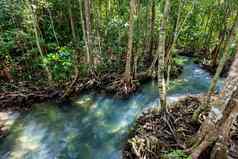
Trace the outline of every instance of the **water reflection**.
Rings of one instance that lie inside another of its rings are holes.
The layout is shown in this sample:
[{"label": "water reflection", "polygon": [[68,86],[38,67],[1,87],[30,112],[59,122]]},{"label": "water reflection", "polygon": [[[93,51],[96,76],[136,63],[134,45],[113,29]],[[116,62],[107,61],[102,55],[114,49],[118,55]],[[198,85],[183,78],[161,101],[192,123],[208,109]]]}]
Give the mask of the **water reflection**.
[{"label": "water reflection", "polygon": [[[10,135],[0,147],[0,155],[2,159],[120,159],[121,155],[120,148],[131,124],[136,117],[138,115],[146,108],[156,106],[158,105],[158,93],[159,93],[156,82],[153,81],[144,85],[142,90],[127,100],[120,100],[105,96],[98,96],[93,93],[84,95],[75,100],[75,102],[65,105],[58,106],[51,103],[36,105],[32,113],[26,115],[22,115],[18,120],[13,127]],[[178,96],[186,94],[194,94],[207,91],[211,77],[208,73],[201,69],[196,65],[188,61],[180,78],[171,82],[169,92],[169,100],[176,100]],[[222,83],[220,81],[218,88],[220,88]]]}]

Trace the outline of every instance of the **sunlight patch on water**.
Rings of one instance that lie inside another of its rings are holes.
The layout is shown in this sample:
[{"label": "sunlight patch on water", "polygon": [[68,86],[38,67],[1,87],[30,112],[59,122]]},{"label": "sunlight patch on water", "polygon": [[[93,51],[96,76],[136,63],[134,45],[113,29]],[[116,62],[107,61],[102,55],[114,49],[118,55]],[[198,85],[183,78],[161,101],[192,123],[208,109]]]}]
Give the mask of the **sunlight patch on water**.
[{"label": "sunlight patch on water", "polygon": [[23,131],[16,139],[16,143],[14,147],[12,153],[11,151],[10,158],[13,159],[21,159],[25,157],[31,153],[32,152],[38,152],[40,148],[42,145],[41,141],[43,138],[46,132],[47,131],[40,126],[40,125],[33,121],[31,121],[31,123],[30,121],[26,127],[25,126]]},{"label": "sunlight patch on water", "polygon": [[[46,104],[37,105],[33,112],[32,112],[18,120],[19,124],[16,124],[11,133],[11,134],[0,147],[0,159],[121,159],[121,146],[128,132],[129,128],[137,116],[144,110],[153,107],[158,107],[159,103],[159,91],[157,81],[153,81],[143,85],[142,90],[126,100],[121,100],[106,96],[95,95],[94,93],[85,94],[66,105]],[[195,94],[207,91],[211,78],[209,74],[197,65],[190,63],[184,67],[184,71],[178,79],[171,81],[171,85],[168,92],[168,100],[173,103],[186,95]],[[219,81],[218,88],[221,88],[223,82]]]}]

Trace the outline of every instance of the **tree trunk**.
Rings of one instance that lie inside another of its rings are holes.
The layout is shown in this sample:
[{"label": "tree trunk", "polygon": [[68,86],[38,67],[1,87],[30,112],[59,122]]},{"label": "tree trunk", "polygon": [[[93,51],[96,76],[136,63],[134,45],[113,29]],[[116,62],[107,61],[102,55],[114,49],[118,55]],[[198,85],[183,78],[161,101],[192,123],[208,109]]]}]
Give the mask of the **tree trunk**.
[{"label": "tree trunk", "polygon": [[92,55],[92,40],[91,33],[92,35],[91,28],[91,0],[84,0],[84,9],[85,13],[84,11],[85,17],[85,32],[86,34],[87,48],[88,46],[87,51],[88,49],[87,62],[89,64],[93,64]]},{"label": "tree trunk", "polygon": [[100,33],[100,29],[101,27],[100,26],[101,22],[100,9],[101,8],[97,7],[96,7],[95,11],[96,9],[96,14],[97,14],[95,18],[96,28],[97,32],[96,30],[97,34],[97,39],[98,49],[99,51],[98,52],[101,57],[102,54],[102,48],[101,44],[102,46],[101,42],[101,38],[102,40]]},{"label": "tree trunk", "polygon": [[[37,47],[40,54],[41,59],[43,60],[43,58],[44,58],[42,49],[40,45],[40,39],[39,37],[37,27],[38,29],[38,24],[36,16],[29,0],[28,1],[27,0],[28,6],[32,15],[33,25],[33,26],[35,37]],[[44,65],[44,68],[47,74],[48,81],[49,81],[51,85],[53,80],[50,70],[47,65]]]},{"label": "tree trunk", "polygon": [[151,13],[150,29],[150,37],[151,35],[150,44],[149,52],[152,56],[153,55],[154,45],[154,37],[155,23],[156,13],[156,9],[155,0],[152,0]]},{"label": "tree trunk", "polygon": [[[175,49],[175,45],[178,38],[181,32],[182,28],[185,24],[189,17],[192,13],[194,8],[194,3],[192,9],[189,11],[182,22],[180,21],[181,17],[182,9],[181,11],[182,3],[181,1],[180,3],[178,14],[178,16],[176,24],[175,32],[174,33],[172,42],[170,47],[167,51],[166,57],[165,59],[165,63],[168,64],[170,59],[171,59],[171,52]],[[159,57],[158,51],[154,58],[147,72],[150,74],[152,73],[153,68],[154,68],[157,61]],[[171,67],[169,64],[168,66],[167,82],[168,84],[170,73]]]},{"label": "tree trunk", "polygon": [[197,135],[197,141],[192,150],[192,154],[191,154],[193,159],[197,159],[201,154],[206,149],[213,144],[216,145],[213,147],[212,156],[211,154],[212,159],[222,159],[226,158],[227,146],[228,141],[232,123],[236,118],[238,114],[238,52],[232,65],[228,76],[226,80],[223,88],[220,94],[218,99],[212,105],[211,109],[207,118],[202,125]]},{"label": "tree trunk", "polygon": [[53,20],[52,15],[52,14],[49,8],[47,8],[49,15],[52,29],[56,42],[59,47],[59,43],[55,29]]},{"label": "tree trunk", "polygon": [[186,15],[183,21],[181,23],[181,18],[183,2],[180,2],[179,6],[178,15],[175,28],[175,31],[173,35],[172,43],[170,47],[167,52],[165,61],[167,65],[167,81],[166,79],[167,86],[169,85],[170,77],[171,66],[172,60],[172,53],[174,52],[177,40],[182,30],[182,29],[190,15],[192,14],[194,7],[194,2],[193,5],[192,9],[186,14]]},{"label": "tree trunk", "polygon": [[84,43],[85,41],[86,55],[86,60],[88,65],[90,62],[90,54],[89,50],[88,43],[86,35],[85,26],[85,22],[83,14],[83,10],[84,6],[83,8],[83,2],[80,0],[79,0],[80,10],[80,15],[82,28]]},{"label": "tree trunk", "polygon": [[220,33],[219,40],[220,38],[220,40],[219,44],[216,45],[214,49],[211,53],[212,55],[211,54],[212,59],[212,63],[211,64],[212,68],[213,68],[217,67],[218,63],[218,57],[220,56],[218,56],[222,47],[223,42],[224,44],[225,36],[225,31],[227,30],[222,30]]},{"label": "tree trunk", "polygon": [[68,4],[68,11],[70,24],[73,40],[74,45],[78,46],[77,45],[76,43],[77,43],[75,28],[74,20],[73,19],[72,11],[71,2],[72,4],[71,0],[67,0]]},{"label": "tree trunk", "polygon": [[167,86],[169,85],[170,77],[171,66],[172,60],[171,54],[173,53],[175,46],[177,40],[179,27],[181,15],[182,2],[179,2],[178,16],[176,22],[175,31],[173,37],[172,35],[173,40],[172,38],[172,43],[170,48],[168,48],[168,51],[165,59],[166,61],[167,67],[168,65],[167,72],[167,78],[166,82]]},{"label": "tree trunk", "polygon": [[158,82],[160,94],[160,106],[161,110],[165,110],[166,108],[166,91],[165,74],[165,54],[166,38],[167,22],[169,14],[170,4],[170,0],[166,0],[165,3],[164,11],[163,15],[161,19],[160,27],[160,31],[159,46],[157,50],[158,58]]},{"label": "tree trunk", "polygon": [[132,68],[131,70],[132,59],[133,43],[133,33],[134,21],[134,17],[136,13],[136,0],[130,0],[130,10],[129,21],[128,38],[128,46],[126,60],[125,77],[126,80],[129,81],[130,81],[132,75],[131,74]]}]

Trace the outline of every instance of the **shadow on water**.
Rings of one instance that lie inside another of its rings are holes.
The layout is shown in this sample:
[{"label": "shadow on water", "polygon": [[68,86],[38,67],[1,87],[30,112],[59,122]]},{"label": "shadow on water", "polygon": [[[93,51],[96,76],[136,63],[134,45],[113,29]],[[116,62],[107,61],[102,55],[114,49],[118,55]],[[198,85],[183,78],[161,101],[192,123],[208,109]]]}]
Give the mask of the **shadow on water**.
[{"label": "shadow on water", "polygon": [[[93,93],[89,93],[77,98],[71,103],[66,103],[62,105],[58,105],[51,103],[36,105],[31,113],[20,116],[12,128],[10,134],[0,146],[0,154],[2,159],[121,159],[121,146],[128,132],[129,127],[137,116],[146,108],[156,106],[158,105],[158,94],[159,94],[156,82],[153,81],[144,85],[141,91],[137,93],[126,100],[114,99],[110,97],[106,96],[97,95]],[[206,92],[208,88],[211,79],[210,75],[189,60],[188,60],[183,72],[179,79],[171,82],[169,91],[169,95],[171,99],[182,95]],[[223,84],[220,80],[218,87],[219,90]]]}]

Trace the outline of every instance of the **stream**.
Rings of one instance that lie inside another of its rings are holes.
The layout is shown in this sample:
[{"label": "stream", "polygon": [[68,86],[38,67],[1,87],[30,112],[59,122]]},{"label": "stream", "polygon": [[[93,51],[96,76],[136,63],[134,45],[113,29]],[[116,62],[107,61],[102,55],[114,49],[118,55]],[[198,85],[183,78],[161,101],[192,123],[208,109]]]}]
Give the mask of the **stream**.
[{"label": "stream", "polygon": [[[3,159],[121,159],[121,148],[133,122],[140,113],[147,108],[153,107],[157,106],[159,101],[158,96],[158,91],[157,82],[152,81],[143,85],[142,89],[126,100],[118,99],[103,95],[99,95],[94,92],[87,93],[74,99],[72,103],[65,103],[61,105],[50,103],[39,104],[35,105],[32,112],[20,115],[15,121],[10,130],[10,135],[0,143],[0,158]],[[203,93],[207,91],[210,83],[211,78],[210,74],[192,62],[192,60],[187,59],[183,72],[178,79],[171,81],[170,87],[168,91],[168,99],[175,102],[178,97],[193,94]],[[217,89],[220,90],[222,86],[222,80],[220,80]]]}]

